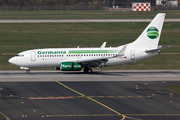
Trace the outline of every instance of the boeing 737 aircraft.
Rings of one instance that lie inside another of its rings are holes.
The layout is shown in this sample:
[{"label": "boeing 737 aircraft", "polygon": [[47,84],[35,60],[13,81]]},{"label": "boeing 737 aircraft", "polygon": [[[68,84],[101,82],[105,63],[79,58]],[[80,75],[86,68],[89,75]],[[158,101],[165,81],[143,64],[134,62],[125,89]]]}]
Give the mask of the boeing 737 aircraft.
[{"label": "boeing 737 aircraft", "polygon": [[28,50],[17,54],[16,56],[9,59],[9,63],[19,66],[20,66],[20,69],[27,69],[26,73],[30,73],[30,68],[49,67],[55,67],[56,70],[67,71],[80,71],[83,69],[85,73],[92,73],[92,67],[98,67],[116,65],[124,64],[148,58],[159,54],[161,49],[165,49],[161,47],[163,46],[158,46],[159,41],[164,21],[165,15],[165,13],[160,13],[156,15],[156,16],[135,41],[131,43],[116,47],[104,47],[106,46],[106,42],[104,42],[100,48],[78,48],[80,47],[74,48],[54,48],[38,49]]}]

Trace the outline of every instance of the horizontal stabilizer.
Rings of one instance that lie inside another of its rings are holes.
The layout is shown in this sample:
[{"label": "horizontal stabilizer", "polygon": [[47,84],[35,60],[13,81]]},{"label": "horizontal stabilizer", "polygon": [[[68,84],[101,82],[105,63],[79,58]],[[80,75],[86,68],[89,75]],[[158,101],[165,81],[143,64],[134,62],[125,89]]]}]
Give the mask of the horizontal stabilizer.
[{"label": "horizontal stabilizer", "polygon": [[169,48],[172,46],[165,47],[159,46],[158,47],[157,49],[146,50],[146,53],[151,52],[157,52],[164,49]]}]

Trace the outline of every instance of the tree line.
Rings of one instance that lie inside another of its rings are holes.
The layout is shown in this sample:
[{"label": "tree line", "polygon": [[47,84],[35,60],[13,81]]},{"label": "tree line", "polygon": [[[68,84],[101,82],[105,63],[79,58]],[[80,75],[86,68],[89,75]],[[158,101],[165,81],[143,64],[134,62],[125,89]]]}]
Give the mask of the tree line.
[{"label": "tree line", "polygon": [[[99,5],[110,6],[114,3],[115,4],[121,4],[119,5],[128,4],[132,4],[130,3],[134,1],[135,0],[0,0],[0,6],[37,6],[50,5],[54,6],[52,5],[64,5],[68,6],[69,5]],[[151,2],[151,4],[155,4],[155,1],[157,0],[136,0],[136,2]]]}]

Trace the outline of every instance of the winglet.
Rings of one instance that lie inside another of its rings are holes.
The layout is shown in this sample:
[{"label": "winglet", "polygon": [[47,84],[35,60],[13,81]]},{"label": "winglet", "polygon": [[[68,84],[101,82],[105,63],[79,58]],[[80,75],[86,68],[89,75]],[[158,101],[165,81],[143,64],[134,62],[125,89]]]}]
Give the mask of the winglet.
[{"label": "winglet", "polygon": [[127,47],[127,44],[125,45],[124,46],[120,51],[118,54],[119,55],[113,56],[115,57],[124,56],[125,51]]},{"label": "winglet", "polygon": [[101,48],[105,48],[106,44],[106,42],[104,42],[101,47]]},{"label": "winglet", "polygon": [[118,54],[118,56],[123,56],[127,47],[127,44],[125,45],[124,46]]}]

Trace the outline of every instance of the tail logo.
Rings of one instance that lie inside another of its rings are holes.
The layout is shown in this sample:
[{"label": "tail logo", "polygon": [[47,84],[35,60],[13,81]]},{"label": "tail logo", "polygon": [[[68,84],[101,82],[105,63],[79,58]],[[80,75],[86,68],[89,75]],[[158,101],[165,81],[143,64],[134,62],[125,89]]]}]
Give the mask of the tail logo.
[{"label": "tail logo", "polygon": [[159,32],[157,28],[155,27],[150,27],[147,31],[147,36],[151,39],[155,39],[159,37]]}]

